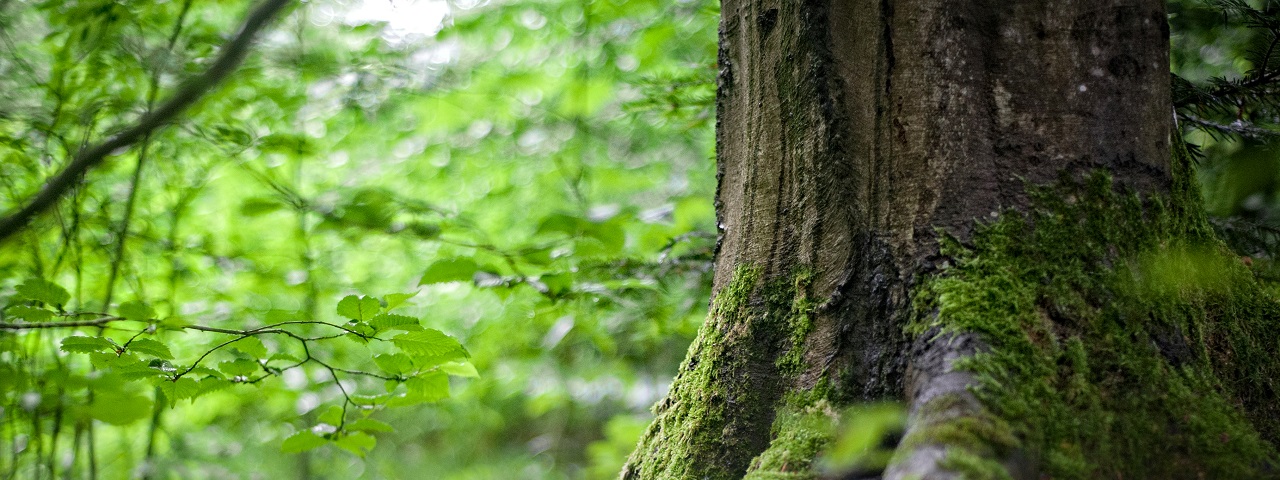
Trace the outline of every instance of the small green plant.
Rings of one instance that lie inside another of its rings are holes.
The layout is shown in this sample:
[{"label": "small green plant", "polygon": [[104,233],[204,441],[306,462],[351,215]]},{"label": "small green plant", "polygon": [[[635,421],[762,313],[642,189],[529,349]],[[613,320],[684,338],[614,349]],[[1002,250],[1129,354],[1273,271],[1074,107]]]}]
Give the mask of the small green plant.
[{"label": "small green plant", "polygon": [[[335,311],[341,323],[307,318],[296,312],[272,312],[263,324],[246,328],[228,328],[189,323],[178,317],[159,318],[152,307],[141,301],[123,302],[111,313],[65,310],[70,293],[60,285],[34,277],[19,285],[5,308],[0,337],[0,405],[19,405],[35,422],[44,415],[74,416],[78,424],[94,420],[121,427],[143,420],[156,410],[240,385],[252,386],[301,368],[321,374],[316,382],[335,386],[339,395],[309,428],[300,430],[283,441],[283,451],[297,453],[329,444],[362,456],[377,444],[372,432],[394,431],[390,425],[371,417],[381,409],[440,401],[449,397],[449,377],[477,377],[477,372],[461,342],[438,330],[424,327],[418,318],[393,312],[416,294],[393,294],[380,298],[350,295],[338,301]],[[24,348],[29,342],[47,340],[46,331],[76,331],[59,339],[57,352]],[[331,360],[335,350],[326,343],[353,341],[363,346],[364,359],[356,355]],[[199,334],[194,343],[188,334]]]}]

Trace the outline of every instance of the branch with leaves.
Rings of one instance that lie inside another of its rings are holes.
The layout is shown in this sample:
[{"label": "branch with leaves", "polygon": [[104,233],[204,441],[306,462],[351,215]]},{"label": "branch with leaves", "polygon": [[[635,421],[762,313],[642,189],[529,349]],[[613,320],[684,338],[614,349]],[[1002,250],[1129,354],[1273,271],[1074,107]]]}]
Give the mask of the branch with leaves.
[{"label": "branch with leaves", "polygon": [[136,123],[103,141],[80,151],[71,162],[49,181],[37,195],[18,210],[0,219],[0,242],[14,235],[32,221],[39,214],[55,205],[57,201],[76,185],[87,171],[99,164],[108,157],[132,145],[173,120],[210,92],[243,62],[255,38],[292,0],[264,0],[248,16],[236,36],[224,46],[216,60],[201,74],[189,80],[163,104],[141,117]]},{"label": "branch with leaves", "polygon": [[[166,401],[169,406],[238,384],[253,384],[311,364],[326,371],[343,398],[337,415],[327,412],[318,426],[298,433],[285,442],[285,451],[301,451],[330,443],[363,456],[372,447],[373,438],[361,426],[372,428],[382,425],[367,416],[379,408],[412,405],[449,398],[449,376],[475,377],[477,373],[462,343],[438,330],[423,327],[420,319],[391,312],[406,303],[415,294],[394,294],[379,298],[350,295],[338,302],[334,313],[348,321],[344,324],[301,318],[285,318],[258,327],[239,329],[190,324],[177,319],[159,319],[151,307],[139,301],[124,302],[115,313],[65,311],[71,294],[55,283],[33,277],[17,287],[14,299],[3,311],[6,318],[0,325],[0,335],[14,335],[24,331],[101,327],[130,335],[65,336],[59,343],[59,351],[86,355],[94,368],[126,385],[132,382],[150,383],[164,395],[155,402]],[[314,355],[315,343],[347,338],[371,346],[369,359],[376,370],[340,366]],[[167,331],[192,331],[231,336],[206,349],[185,365],[176,364],[175,347],[158,334]],[[385,393],[360,395],[342,382],[344,376],[379,380],[386,388]],[[291,353],[281,343],[270,349],[260,338],[272,336],[296,343],[301,354]],[[115,423],[130,417],[119,411],[103,409],[99,420]],[[362,412],[359,419],[347,422],[350,405]],[[330,331],[309,333],[314,327]],[[374,341],[388,346],[371,348]],[[213,365],[216,355],[224,358]]]},{"label": "branch with leaves", "polygon": [[1210,4],[1227,19],[1235,18],[1254,34],[1254,46],[1247,51],[1246,59],[1253,67],[1238,78],[1215,77],[1200,85],[1174,74],[1172,78],[1173,101],[1180,118],[1185,124],[1216,137],[1252,138],[1266,140],[1280,135],[1276,121],[1280,108],[1280,61],[1275,57],[1280,56],[1280,5],[1269,1],[1259,9],[1242,0],[1215,0]]}]

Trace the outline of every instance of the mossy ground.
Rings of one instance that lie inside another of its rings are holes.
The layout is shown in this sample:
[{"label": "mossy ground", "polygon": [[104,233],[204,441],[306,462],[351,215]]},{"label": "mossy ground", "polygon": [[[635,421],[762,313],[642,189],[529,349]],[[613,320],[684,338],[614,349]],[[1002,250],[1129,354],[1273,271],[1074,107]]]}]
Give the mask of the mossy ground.
[{"label": "mossy ground", "polygon": [[[1201,218],[1175,195],[1172,201],[1117,192],[1109,178],[1098,173],[1084,183],[1035,189],[1030,212],[1009,214],[979,229],[967,243],[945,241],[944,252],[956,263],[918,290],[916,334],[936,330],[979,333],[991,348],[961,365],[979,376],[975,392],[991,412],[1012,427],[1021,448],[1034,457],[1037,468],[1050,478],[1255,478],[1277,476],[1275,441],[1280,430],[1275,383],[1280,365],[1280,305],[1256,279],[1247,266],[1212,237]],[[966,471],[962,456],[950,460],[952,467]]]}]

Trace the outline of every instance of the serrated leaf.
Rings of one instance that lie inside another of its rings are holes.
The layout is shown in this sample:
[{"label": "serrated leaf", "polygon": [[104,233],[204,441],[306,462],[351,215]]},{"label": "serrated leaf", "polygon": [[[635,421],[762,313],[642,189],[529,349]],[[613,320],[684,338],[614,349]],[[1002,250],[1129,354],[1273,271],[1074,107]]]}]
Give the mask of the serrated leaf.
[{"label": "serrated leaf", "polygon": [[70,336],[62,339],[60,349],[65,352],[72,353],[88,353],[114,351],[116,350],[116,345],[108,339],[101,337]]},{"label": "serrated leaf", "polygon": [[296,433],[285,439],[281,446],[281,450],[285,453],[298,453],[310,450],[324,445],[329,441],[307,430],[296,432]]},{"label": "serrated leaf", "polygon": [[371,319],[377,314],[380,309],[380,304],[376,298],[368,297],[358,297],[354,295],[349,295],[341,300],[338,304],[336,310],[338,314],[346,318],[359,321],[365,321]]},{"label": "serrated leaf", "polygon": [[122,303],[117,308],[120,317],[134,321],[145,322],[155,318],[155,312],[150,306],[143,302],[134,300]]},{"label": "serrated leaf", "polygon": [[107,369],[112,361],[119,357],[113,352],[109,353],[105,352],[92,352],[88,354],[91,363],[95,368],[102,369]]},{"label": "serrated leaf", "polygon": [[418,360],[419,359],[431,359],[439,357],[467,356],[462,346],[458,341],[438,330],[432,329],[425,329],[420,331],[405,333],[390,339],[393,343],[403,351]]},{"label": "serrated leaf", "polygon": [[368,342],[368,337],[373,336],[377,331],[367,323],[350,323],[345,327],[351,332],[346,335],[351,339],[358,342],[364,344]]},{"label": "serrated leaf", "polygon": [[449,381],[446,373],[438,371],[433,371],[412,378],[404,382],[409,392],[404,399],[413,403],[434,402],[449,398]]},{"label": "serrated leaf", "polygon": [[225,389],[235,384],[220,377],[206,377],[198,382],[199,391],[192,397],[193,399],[214,391]]},{"label": "serrated leaf", "polygon": [[193,398],[201,393],[200,382],[188,377],[184,377],[174,381],[166,379],[159,381],[156,385],[164,394],[167,399],[170,406],[175,406],[178,401],[189,399]]},{"label": "serrated leaf", "polygon": [[473,260],[469,258],[454,258],[435,262],[428,268],[420,280],[419,285],[425,285],[457,281],[470,281],[479,269],[478,264]]},{"label": "serrated leaf", "polygon": [[166,360],[171,360],[174,358],[167,345],[152,339],[143,338],[135,340],[128,344],[128,350],[132,352],[147,355]]},{"label": "serrated leaf", "polygon": [[395,432],[394,428],[389,424],[381,421],[369,418],[360,419],[347,423],[344,427],[345,430],[353,431],[376,432]]},{"label": "serrated leaf", "polygon": [[353,432],[339,437],[333,441],[334,445],[349,451],[361,457],[363,457],[376,446],[376,438],[364,432]]},{"label": "serrated leaf", "polygon": [[398,293],[386,295],[383,300],[387,303],[386,310],[389,311],[404,305],[406,301],[416,296],[420,292],[416,291],[411,293]]},{"label": "serrated leaf", "polygon": [[231,376],[248,376],[259,370],[259,364],[252,360],[240,359],[235,360],[219,362],[219,370]]},{"label": "serrated leaf", "polygon": [[286,353],[274,353],[268,358],[268,362],[273,361],[283,361],[291,363],[297,363],[301,361],[301,360],[294,356]]},{"label": "serrated leaf", "polygon": [[237,341],[230,346],[234,349],[248,357],[255,359],[265,358],[269,355],[266,347],[260,339],[256,337],[250,336]]},{"label": "serrated leaf", "polygon": [[469,362],[450,362],[439,366],[440,370],[452,376],[471,378],[475,378],[479,377],[477,369]]},{"label": "serrated leaf", "polygon": [[[140,359],[136,356],[131,354],[123,354],[109,361],[106,366],[115,373],[126,379],[133,380],[158,377],[174,370],[170,364],[167,369],[159,366],[153,367],[151,362]],[[169,362],[159,361],[165,364]]]},{"label": "serrated leaf", "polygon": [[411,360],[407,355],[400,353],[395,354],[381,354],[374,357],[375,364],[383,371],[391,375],[402,375],[413,371],[413,365]]},{"label": "serrated leaf", "polygon": [[203,366],[196,366],[189,371],[187,375],[202,375],[215,377],[220,379],[224,379],[225,377],[223,373],[215,369]]},{"label": "serrated leaf", "polygon": [[48,305],[60,308],[70,299],[70,294],[66,289],[54,283],[38,278],[30,278],[16,288],[18,295],[27,299],[41,302]]},{"label": "serrated leaf", "polygon": [[409,331],[419,331],[423,329],[418,319],[408,316],[389,314],[382,314],[376,316],[369,321],[369,326],[373,328],[376,332],[380,332],[391,329]]},{"label": "serrated leaf", "polygon": [[24,305],[17,305],[9,308],[8,312],[10,316],[16,317],[32,323],[45,322],[49,320],[54,316],[54,312],[46,309]]}]

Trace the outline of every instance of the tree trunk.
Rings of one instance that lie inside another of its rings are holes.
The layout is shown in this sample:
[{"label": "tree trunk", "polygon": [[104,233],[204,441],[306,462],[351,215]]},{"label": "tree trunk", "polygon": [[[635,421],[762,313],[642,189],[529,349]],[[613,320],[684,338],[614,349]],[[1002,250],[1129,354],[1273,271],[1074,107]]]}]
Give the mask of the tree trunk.
[{"label": "tree trunk", "polygon": [[[1275,307],[1240,264],[1200,269],[1221,272],[1229,291],[1215,297],[1203,284],[1177,284],[1164,299],[1147,259],[1185,255],[1193,265],[1219,265],[1226,254],[1205,232],[1195,189],[1173,125],[1168,72],[1168,28],[1161,0],[958,1],[914,0],[723,0],[717,102],[718,217],[721,229],[711,312],[651,426],[623,471],[623,478],[805,478],[852,473],[820,469],[814,458],[839,432],[794,419],[815,416],[837,422],[843,408],[870,400],[904,400],[911,407],[906,436],[889,467],[859,465],[866,476],[939,478],[978,473],[1013,477],[1145,475],[1125,458],[1177,458],[1174,476],[1236,472],[1204,459],[1228,447],[1248,450],[1241,462],[1251,475],[1265,472],[1275,429],[1264,422],[1273,393],[1270,362],[1243,355],[1275,350]],[[1209,399],[1189,407],[1128,400],[1164,394],[1164,400]],[[1129,437],[1145,427],[1159,442]],[[1149,391],[1153,387],[1187,390],[1185,395]],[[1244,321],[1213,323],[1233,311]],[[1159,371],[1165,380],[1138,378]],[[1243,307],[1235,298],[1257,294]]]}]

